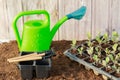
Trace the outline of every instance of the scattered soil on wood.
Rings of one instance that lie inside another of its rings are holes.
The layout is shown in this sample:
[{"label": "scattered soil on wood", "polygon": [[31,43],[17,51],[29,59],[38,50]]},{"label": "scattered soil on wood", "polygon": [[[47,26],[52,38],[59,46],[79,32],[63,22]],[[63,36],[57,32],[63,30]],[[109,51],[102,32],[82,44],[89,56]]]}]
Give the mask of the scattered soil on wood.
[{"label": "scattered soil on wood", "polygon": [[[56,52],[56,56],[52,57],[52,68],[50,73],[50,77],[49,77],[45,79],[38,79],[34,78],[33,80],[103,80],[101,76],[96,76],[91,70],[89,71],[86,70],[83,65],[81,65],[73,61],[72,61],[63,54],[63,53],[66,49],[70,48],[70,44],[72,43],[71,41],[67,41],[63,40],[64,41],[54,41],[52,42],[52,46],[50,47],[54,48],[55,52]],[[21,77],[20,72],[17,67],[15,63],[8,63],[7,60],[9,58],[14,57],[19,55],[19,52],[16,41],[11,41],[8,43],[4,43],[0,44],[0,80],[22,80]],[[82,42],[77,42],[80,43]]]}]

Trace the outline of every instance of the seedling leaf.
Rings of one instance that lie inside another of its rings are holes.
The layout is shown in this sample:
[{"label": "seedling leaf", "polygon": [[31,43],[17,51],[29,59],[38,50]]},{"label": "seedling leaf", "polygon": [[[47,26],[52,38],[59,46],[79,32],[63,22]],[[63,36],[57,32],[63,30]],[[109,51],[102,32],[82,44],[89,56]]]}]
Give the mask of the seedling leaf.
[{"label": "seedling leaf", "polygon": [[105,60],[103,60],[102,63],[103,66],[107,66],[105,65],[107,64]]},{"label": "seedling leaf", "polygon": [[71,48],[75,48],[76,44],[76,40],[72,40]]},{"label": "seedling leaf", "polygon": [[96,56],[94,53],[93,58],[97,63],[98,61],[99,60],[97,54]]},{"label": "seedling leaf", "polygon": [[90,32],[88,33],[87,34],[88,40],[91,40],[92,38],[92,36]]},{"label": "seedling leaf", "polygon": [[82,54],[83,50],[83,47],[79,48],[78,49],[79,54]]},{"label": "seedling leaf", "polygon": [[113,31],[112,34],[112,41],[116,42],[117,41],[119,40],[119,34],[115,31]]},{"label": "seedling leaf", "polygon": [[106,61],[107,64],[110,60],[109,57],[106,57],[105,61]]},{"label": "seedling leaf", "polygon": [[117,42],[116,45],[115,43],[112,47],[114,51],[116,51],[118,46]]},{"label": "seedling leaf", "polygon": [[93,53],[93,47],[89,47],[87,50],[89,55],[92,55]]},{"label": "seedling leaf", "polygon": [[113,62],[114,60],[112,53],[111,55],[110,53],[109,57]]}]

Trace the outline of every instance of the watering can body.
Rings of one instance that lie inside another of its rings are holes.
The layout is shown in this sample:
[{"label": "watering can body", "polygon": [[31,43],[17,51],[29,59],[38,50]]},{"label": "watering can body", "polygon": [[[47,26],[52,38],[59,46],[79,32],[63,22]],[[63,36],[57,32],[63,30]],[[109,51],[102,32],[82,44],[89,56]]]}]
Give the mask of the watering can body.
[{"label": "watering can body", "polygon": [[[17,39],[18,44],[20,51],[25,52],[39,52],[47,50],[49,50],[51,42],[50,37],[51,37],[50,34],[50,20],[49,15],[46,11],[42,10],[38,11],[31,12],[33,11],[26,12],[23,12],[17,15],[14,21],[13,25],[14,29]],[[20,37],[17,27],[17,21],[21,16],[26,15],[30,15],[32,14],[44,14],[45,16],[45,20],[30,20],[24,23],[23,29],[22,38]]]},{"label": "watering can body", "polygon": [[22,38],[21,50],[24,51],[30,51],[34,52],[32,51],[38,52],[46,50],[49,50],[50,42],[51,44],[50,37],[50,30],[49,26],[50,28],[49,24],[48,24],[45,22],[41,20],[33,20],[35,21],[31,20],[33,21],[26,21],[28,22],[24,23],[24,26]]}]

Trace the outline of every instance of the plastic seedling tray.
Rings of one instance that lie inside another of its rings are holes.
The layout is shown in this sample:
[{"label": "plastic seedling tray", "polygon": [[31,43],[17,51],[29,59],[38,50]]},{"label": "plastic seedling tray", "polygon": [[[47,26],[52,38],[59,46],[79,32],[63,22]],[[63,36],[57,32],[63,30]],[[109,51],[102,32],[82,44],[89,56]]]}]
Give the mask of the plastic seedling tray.
[{"label": "plastic seedling tray", "polygon": [[65,51],[64,54],[65,55],[70,58],[70,59],[75,61],[85,66],[86,67],[87,67],[93,70],[93,71],[97,71],[98,74],[101,74],[108,77],[109,78],[115,80],[120,80],[120,78],[114,77],[116,76],[111,75],[111,73],[106,72],[102,70],[104,68],[102,67],[98,67],[100,68],[95,67],[93,63],[89,63],[84,60],[88,58],[89,57],[82,58],[82,59],[77,57],[76,55],[71,53],[70,50],[71,49],[69,49]]},{"label": "plastic seedling tray", "polygon": [[47,60],[38,60],[37,59],[35,68],[36,70],[36,77],[39,78],[44,78],[49,76],[49,71],[51,67],[51,60],[49,59]]},{"label": "plastic seedling tray", "polygon": [[[34,77],[39,78],[45,78],[49,76],[49,72],[51,68],[51,62],[52,62],[50,58],[46,58],[46,59],[39,60],[29,61],[20,62],[18,65],[18,66],[20,70],[21,76],[23,80],[25,79],[30,80]],[[23,53],[20,55],[29,54],[27,53]]]},{"label": "plastic seedling tray", "polygon": [[27,61],[23,62],[20,62],[19,64],[19,68],[21,73],[21,77],[24,79],[22,80],[26,79],[31,80],[33,76],[33,61]]}]

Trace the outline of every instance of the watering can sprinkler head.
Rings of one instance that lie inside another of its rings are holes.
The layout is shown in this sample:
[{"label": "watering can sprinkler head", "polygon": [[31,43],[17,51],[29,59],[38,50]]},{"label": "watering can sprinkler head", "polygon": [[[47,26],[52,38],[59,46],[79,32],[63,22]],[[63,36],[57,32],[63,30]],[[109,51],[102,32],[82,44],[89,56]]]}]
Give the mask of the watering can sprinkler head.
[{"label": "watering can sprinkler head", "polygon": [[68,19],[72,19],[71,18],[78,20],[82,19],[86,12],[86,6],[82,6],[82,7],[75,11],[67,15]]},{"label": "watering can sprinkler head", "polygon": [[[86,12],[86,8],[87,7],[83,6],[81,8],[67,15],[62,18],[56,23],[51,31],[50,30],[50,17],[48,12],[44,10],[38,10],[30,11],[22,12],[17,15],[13,21],[13,27],[17,41],[19,49],[21,50],[19,51],[26,52],[40,52],[44,51],[49,50],[52,40],[55,34],[61,25],[66,21],[70,19],[74,19],[78,20],[82,19],[83,15],[84,16]],[[22,40],[21,38],[18,31],[17,24],[18,19],[22,16],[30,15],[34,15],[35,14],[43,14],[45,15],[45,19],[43,20],[31,20],[24,23],[23,31],[22,36]]]}]

